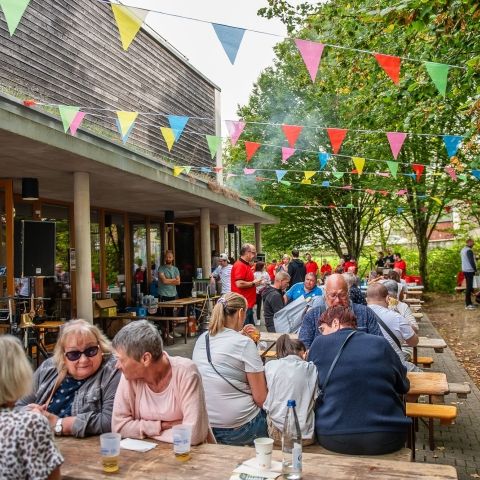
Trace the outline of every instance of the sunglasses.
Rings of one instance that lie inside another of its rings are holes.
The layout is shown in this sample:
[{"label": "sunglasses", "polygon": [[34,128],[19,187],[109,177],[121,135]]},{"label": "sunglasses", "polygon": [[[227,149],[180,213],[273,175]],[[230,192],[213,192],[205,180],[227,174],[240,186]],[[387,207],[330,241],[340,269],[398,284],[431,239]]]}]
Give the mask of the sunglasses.
[{"label": "sunglasses", "polygon": [[92,357],[96,356],[99,350],[99,346],[95,346],[89,347],[83,351],[73,351],[65,352],[65,354],[66,358],[70,361],[75,361],[79,360],[83,353],[86,357]]}]

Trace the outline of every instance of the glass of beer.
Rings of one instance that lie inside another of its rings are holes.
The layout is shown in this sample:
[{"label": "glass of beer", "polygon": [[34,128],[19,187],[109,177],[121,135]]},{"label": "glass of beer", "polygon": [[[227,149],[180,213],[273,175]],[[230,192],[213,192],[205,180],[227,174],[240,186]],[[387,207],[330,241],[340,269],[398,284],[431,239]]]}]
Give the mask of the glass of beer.
[{"label": "glass of beer", "polygon": [[172,427],[173,439],[173,447],[175,456],[177,460],[181,461],[185,461],[189,460],[190,456],[190,450],[192,426],[183,424],[181,425],[176,425]]},{"label": "glass of beer", "polygon": [[119,469],[119,465],[120,445],[121,435],[118,433],[105,433],[100,435],[100,440],[101,452],[103,467],[104,472],[109,473],[117,472]]}]

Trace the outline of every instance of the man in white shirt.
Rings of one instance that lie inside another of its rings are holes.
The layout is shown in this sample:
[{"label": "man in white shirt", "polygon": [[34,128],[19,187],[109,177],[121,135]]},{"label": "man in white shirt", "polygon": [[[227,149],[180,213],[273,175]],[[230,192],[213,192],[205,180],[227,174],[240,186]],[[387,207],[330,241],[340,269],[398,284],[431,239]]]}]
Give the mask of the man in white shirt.
[{"label": "man in white shirt", "polygon": [[225,253],[221,253],[219,257],[219,264],[217,268],[212,272],[212,277],[221,282],[221,295],[231,292],[231,274],[232,266],[228,262],[228,257]]}]

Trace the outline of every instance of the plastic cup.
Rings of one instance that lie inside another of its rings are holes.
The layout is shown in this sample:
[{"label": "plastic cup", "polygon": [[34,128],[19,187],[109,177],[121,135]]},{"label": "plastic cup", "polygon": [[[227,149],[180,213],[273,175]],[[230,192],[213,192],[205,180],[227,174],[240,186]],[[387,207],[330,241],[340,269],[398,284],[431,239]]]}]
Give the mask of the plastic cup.
[{"label": "plastic cup", "polygon": [[271,468],[272,455],[273,447],[274,440],[270,438],[258,438],[254,440],[256,455],[257,464],[259,468],[263,470],[267,470]]},{"label": "plastic cup", "polygon": [[190,457],[191,438],[192,426],[190,425],[176,425],[172,427],[173,441],[173,448],[176,459],[180,461],[187,461]]},{"label": "plastic cup", "polygon": [[101,452],[103,467],[104,472],[111,473],[118,471],[119,469],[120,444],[121,436],[119,433],[105,433],[100,435],[100,440]]}]

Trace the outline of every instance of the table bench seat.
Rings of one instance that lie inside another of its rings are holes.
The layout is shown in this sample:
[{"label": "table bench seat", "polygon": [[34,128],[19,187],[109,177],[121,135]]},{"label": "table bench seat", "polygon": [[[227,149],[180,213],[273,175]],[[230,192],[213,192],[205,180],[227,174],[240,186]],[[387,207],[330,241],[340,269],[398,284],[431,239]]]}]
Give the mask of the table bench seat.
[{"label": "table bench seat", "polygon": [[[165,343],[168,345],[175,343],[175,333],[174,324],[184,324],[184,343],[187,344],[188,328],[188,316],[181,317],[159,316],[147,316],[146,319],[150,321],[157,322],[162,322],[166,323],[166,331],[164,335],[163,335]],[[169,343],[171,339],[173,342]]]},{"label": "table bench seat", "polygon": [[458,399],[459,398],[467,398],[467,395],[471,393],[471,387],[469,383],[467,382],[463,382],[465,383],[448,383],[449,391],[450,394],[456,394]]},{"label": "table bench seat", "polygon": [[[412,457],[412,452],[410,448],[403,448],[397,451],[388,454],[378,455],[362,455],[361,458],[371,458],[388,460],[401,461],[411,461]],[[315,445],[302,446],[302,453],[326,454],[327,455],[343,455],[326,449],[320,445],[314,444]],[[351,457],[355,455],[344,455]]]},{"label": "table bench seat", "polygon": [[430,368],[431,366],[434,362],[433,358],[428,356],[418,356],[416,360],[416,365],[420,365],[424,367],[425,368]]}]

